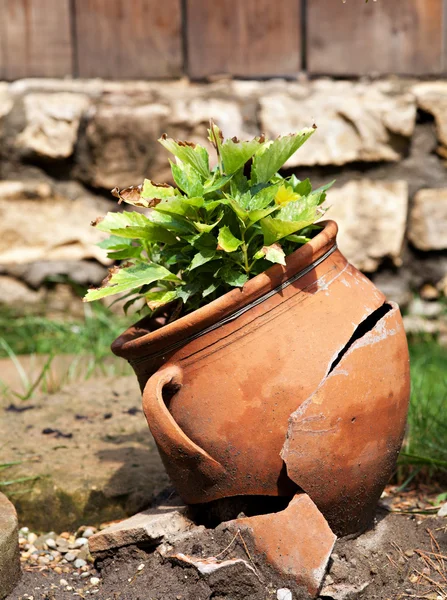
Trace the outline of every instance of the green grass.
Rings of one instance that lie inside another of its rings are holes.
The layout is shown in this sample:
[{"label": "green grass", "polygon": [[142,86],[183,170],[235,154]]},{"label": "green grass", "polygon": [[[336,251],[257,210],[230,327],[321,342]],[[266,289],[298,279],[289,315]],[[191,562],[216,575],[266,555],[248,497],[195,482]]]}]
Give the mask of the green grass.
[{"label": "green grass", "polygon": [[431,475],[436,470],[447,474],[447,348],[441,346],[433,339],[427,338],[410,341],[411,373],[412,390],[408,421],[408,429],[400,460],[401,464],[413,466],[410,476],[428,468]]},{"label": "green grass", "polygon": [[92,354],[99,360],[104,357],[110,355],[110,344],[134,319],[130,317],[120,317],[112,313],[102,305],[98,303],[94,305],[84,304],[84,319],[56,320],[43,316],[35,316],[31,315],[17,316],[9,312],[0,313],[0,358],[10,357],[10,350],[16,355],[29,354]]},{"label": "green grass", "polygon": [[[119,375],[128,374],[132,371],[124,361],[113,356],[110,350],[110,345],[114,339],[128,327],[135,318],[131,317],[117,316],[101,304],[91,305],[84,305],[84,317],[80,319],[70,318],[66,320],[49,318],[45,316],[33,315],[18,315],[8,311],[0,312],[0,359],[9,359],[12,367],[20,379],[20,390],[11,388],[0,376],[0,394],[25,401],[33,397],[36,392],[54,392],[66,383],[87,379],[93,375]],[[30,375],[24,355],[35,358],[44,358],[37,374]],[[68,368],[63,366],[63,377],[59,373],[55,377],[55,371],[61,370],[57,357],[66,354],[73,356]]]}]

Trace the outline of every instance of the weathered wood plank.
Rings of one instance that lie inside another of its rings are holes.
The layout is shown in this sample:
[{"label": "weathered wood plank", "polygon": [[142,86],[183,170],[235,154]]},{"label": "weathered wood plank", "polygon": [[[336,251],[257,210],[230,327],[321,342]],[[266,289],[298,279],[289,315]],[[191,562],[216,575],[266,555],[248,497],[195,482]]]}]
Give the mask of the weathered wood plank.
[{"label": "weathered wood plank", "polygon": [[79,77],[102,77],[115,79],[176,77],[181,75],[183,62],[181,32],[181,7],[180,0],[75,0],[77,61]]},{"label": "weathered wood plank", "polygon": [[208,0],[187,0],[187,27],[188,73],[192,78],[197,79],[220,74],[228,74],[238,76],[261,77],[280,75],[295,76],[301,69],[301,9],[301,0],[282,0],[275,2],[271,0],[220,0],[215,2]]},{"label": "weathered wood plank", "polygon": [[308,9],[307,30],[307,60],[309,72],[313,74],[347,75],[385,74],[390,73],[416,75],[436,74],[442,72],[443,34],[443,0],[382,0],[366,3],[362,0],[348,0],[344,3],[340,0],[309,0],[307,4]]},{"label": "weathered wood plank", "polygon": [[24,77],[59,77],[72,75],[72,53],[70,23],[70,11],[69,0],[0,0],[0,77],[6,79],[14,79]]}]

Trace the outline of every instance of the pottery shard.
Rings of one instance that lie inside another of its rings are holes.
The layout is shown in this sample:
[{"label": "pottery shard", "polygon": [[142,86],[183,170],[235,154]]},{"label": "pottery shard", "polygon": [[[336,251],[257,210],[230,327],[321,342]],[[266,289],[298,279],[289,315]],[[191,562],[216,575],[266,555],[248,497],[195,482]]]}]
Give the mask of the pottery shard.
[{"label": "pottery shard", "polygon": [[86,95],[61,92],[63,93],[31,93],[25,96],[24,100],[26,121],[26,126],[19,136],[17,142],[19,147],[26,152],[31,152],[50,159],[64,159],[70,157],[73,153],[82,116],[89,106],[90,101]]},{"label": "pottery shard", "polygon": [[415,247],[422,250],[442,250],[447,249],[447,188],[442,189],[424,189],[417,192],[414,198],[413,206],[410,213],[409,234],[409,238]]},{"label": "pottery shard", "polygon": [[[404,431],[409,393],[409,362],[407,344],[398,307],[390,303],[390,309],[365,333],[356,339],[352,345],[347,344],[339,361],[317,388],[290,416],[287,437],[281,452],[289,477],[308,494],[324,514],[333,530],[340,536],[363,531],[372,520],[380,495],[394,470]],[[400,367],[397,372],[395,367],[397,360]]]},{"label": "pottery shard", "polygon": [[0,599],[6,598],[15,586],[20,576],[20,562],[18,538],[18,522],[16,512],[14,507],[4,495],[0,493]]},{"label": "pottery shard", "polygon": [[94,258],[107,264],[104,252],[95,245],[106,236],[88,224],[100,215],[104,214],[110,208],[110,204],[101,198],[89,195],[81,196],[75,200],[70,200],[54,193],[49,185],[43,182],[2,181],[0,185],[0,265],[16,263],[21,264],[38,260],[68,260],[73,261],[88,258]]},{"label": "pottery shard", "polygon": [[336,538],[324,517],[307,494],[298,494],[292,500],[286,509],[277,513],[238,519],[227,523],[227,528],[233,531],[240,530],[244,540],[248,537],[256,553],[263,555],[269,564],[282,576],[294,578],[298,585],[305,587],[312,596],[316,595],[321,585]]},{"label": "pottery shard", "polygon": [[443,81],[436,81],[434,82],[426,82],[415,85],[412,90],[416,98],[418,107],[432,115],[435,119],[438,141],[445,147],[447,147],[447,83]]},{"label": "pottery shard", "polygon": [[292,84],[284,91],[273,91],[260,98],[260,113],[261,129],[270,137],[289,133],[311,125],[315,123],[322,133],[316,132],[308,142],[287,162],[286,166],[340,165],[355,161],[398,161],[415,127],[416,106],[414,96],[407,92],[395,89],[390,81],[373,84],[354,83],[345,81],[338,82],[323,80],[318,80],[305,85]]},{"label": "pottery shard", "polygon": [[169,542],[175,541],[177,537],[193,528],[194,524],[185,516],[186,507],[160,506],[137,514],[130,518],[110,526],[89,538],[89,551],[93,555],[132,544],[144,543],[149,544],[159,544],[164,541]]},{"label": "pottery shard", "polygon": [[382,182],[364,179],[359,181],[352,181],[341,187],[332,189],[328,195],[327,206],[329,206],[327,217],[335,220],[339,227],[338,244],[342,252],[351,263],[359,269],[366,272],[371,272],[376,270],[383,258],[388,257],[398,266],[401,264],[400,255],[404,239],[407,215],[408,201],[408,184],[404,181]]},{"label": "pottery shard", "polygon": [[165,130],[166,119],[170,111],[169,107],[159,104],[130,105],[122,104],[103,104],[91,115],[84,135],[79,140],[79,174],[83,180],[96,187],[110,189],[116,186],[121,188],[139,183],[151,172],[160,172],[163,167],[169,166],[166,152],[162,156],[161,149],[156,141]]}]

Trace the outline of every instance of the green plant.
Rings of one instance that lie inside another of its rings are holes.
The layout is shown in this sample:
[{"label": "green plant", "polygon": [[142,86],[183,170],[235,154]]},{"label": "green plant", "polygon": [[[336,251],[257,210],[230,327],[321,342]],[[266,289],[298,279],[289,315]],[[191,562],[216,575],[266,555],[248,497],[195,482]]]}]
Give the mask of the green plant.
[{"label": "green plant", "polygon": [[84,304],[84,318],[53,319],[42,315],[31,315],[5,309],[0,312],[0,360],[3,359],[0,377],[0,395],[11,401],[17,399],[28,400],[40,392],[51,393],[68,383],[85,380],[93,376],[120,376],[130,372],[130,368],[121,361],[110,355],[110,344],[131,322],[131,317],[112,315],[111,311],[100,303],[94,305]]},{"label": "green plant", "polygon": [[211,122],[209,137],[217,153],[217,166],[210,171],[208,152],[204,147],[187,142],[179,142],[164,136],[158,141],[177,158],[171,165],[175,187],[146,180],[142,186],[112,191],[119,200],[138,207],[153,208],[147,216],[138,212],[113,212],[92,224],[100,230],[112,235],[99,246],[106,249],[110,258],[125,261],[122,265],[113,267],[100,288],[89,290],[84,300],[91,301],[122,292],[127,296],[126,308],[141,299],[145,310],[152,311],[168,303],[177,302],[177,314],[194,310],[236,287],[242,287],[248,279],[261,273],[274,263],[285,264],[285,257],[310,239],[321,228],[314,223],[325,213],[321,207],[331,183],[313,191],[309,179],[300,182],[294,175],[284,178],[277,172],[314,132],[314,127],[269,141],[262,136],[243,143],[235,138],[224,140],[218,127]]},{"label": "green plant", "polygon": [[405,438],[400,459],[400,463],[404,468],[404,476],[409,475],[408,467],[412,467],[410,475],[415,475],[423,469],[428,470],[432,475],[435,470],[447,472],[447,413],[445,409],[447,394],[447,376],[445,368],[447,360],[447,349],[433,339],[421,339],[409,343],[411,364],[411,398],[408,419],[408,431]]}]

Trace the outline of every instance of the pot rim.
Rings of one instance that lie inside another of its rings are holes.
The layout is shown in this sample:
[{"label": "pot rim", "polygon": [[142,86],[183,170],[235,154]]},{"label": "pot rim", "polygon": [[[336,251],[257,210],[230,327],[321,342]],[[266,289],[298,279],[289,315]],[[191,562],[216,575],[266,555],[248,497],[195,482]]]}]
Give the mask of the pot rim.
[{"label": "pot rim", "polygon": [[152,317],[146,316],[123,332],[112,344],[111,349],[118,356],[131,360],[148,354],[148,345],[151,345],[151,354],[158,354],[172,345],[215,324],[280,286],[300,271],[324,256],[329,249],[335,248],[338,229],[336,222],[331,220],[327,220],[319,223],[324,226],[323,230],[308,242],[286,257],[286,265],[274,264],[265,271],[247,281],[242,288],[236,288],[209,303],[178,319],[153,331],[148,330],[148,323]]}]

